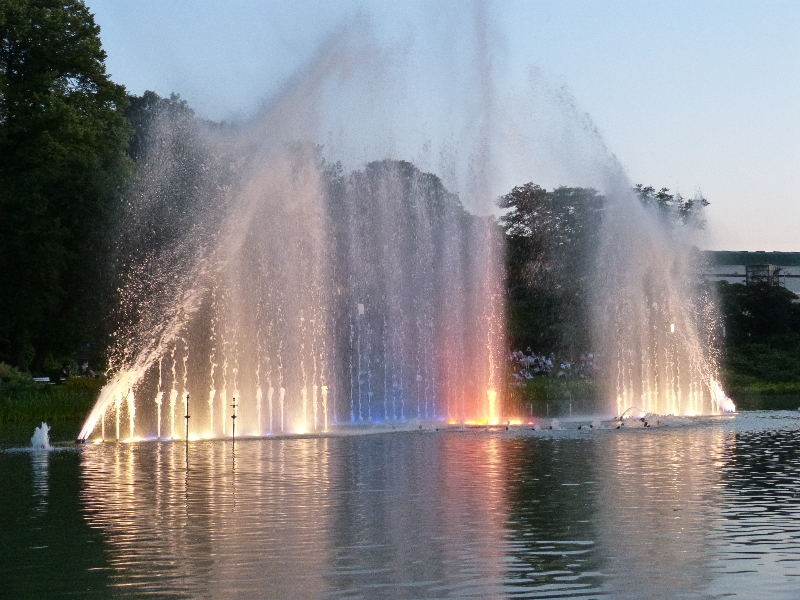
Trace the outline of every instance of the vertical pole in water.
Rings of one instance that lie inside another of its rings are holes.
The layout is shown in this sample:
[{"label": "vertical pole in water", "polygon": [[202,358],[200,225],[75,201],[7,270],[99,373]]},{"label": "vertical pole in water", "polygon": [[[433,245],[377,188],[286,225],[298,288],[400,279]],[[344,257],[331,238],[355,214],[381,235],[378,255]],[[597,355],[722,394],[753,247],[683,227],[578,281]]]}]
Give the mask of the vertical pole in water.
[{"label": "vertical pole in water", "polygon": [[549,417],[549,403],[546,403],[546,416]]},{"label": "vertical pole in water", "polygon": [[189,410],[189,394],[187,394],[186,398],[185,431],[185,449],[186,469],[188,472],[188,446],[189,440],[188,436],[189,432],[189,417],[190,419]]},{"label": "vertical pole in water", "polygon": [[236,402],[236,398],[233,398],[233,402],[231,405],[232,409],[233,409],[231,417],[232,421],[232,447],[233,457],[235,461],[235,425],[237,416],[236,415],[236,409],[237,405]]},{"label": "vertical pole in water", "polygon": [[572,416],[572,403],[570,403],[569,406],[569,412],[571,418]]}]

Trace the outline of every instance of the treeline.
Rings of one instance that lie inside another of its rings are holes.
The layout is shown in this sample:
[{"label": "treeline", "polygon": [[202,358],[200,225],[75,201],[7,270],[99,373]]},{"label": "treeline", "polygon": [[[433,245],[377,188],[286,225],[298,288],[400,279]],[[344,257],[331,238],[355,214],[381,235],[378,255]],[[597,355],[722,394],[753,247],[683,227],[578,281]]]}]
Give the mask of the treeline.
[{"label": "treeline", "polygon": [[0,361],[25,370],[50,374],[74,370],[80,360],[102,365],[109,343],[115,299],[114,227],[123,208],[126,191],[158,119],[191,116],[191,110],[176,95],[166,100],[149,91],[142,97],[129,96],[124,87],[113,82],[106,71],[98,27],[83,1],[5,0],[0,5]]},{"label": "treeline", "polygon": [[105,228],[112,219],[133,164],[126,153],[131,129],[124,112],[129,102],[124,88],[112,82],[106,73],[98,28],[83,3],[7,0],[0,5],[0,231],[0,359],[20,367],[42,369],[61,356],[90,355],[101,352],[96,343],[102,338],[99,308],[89,300],[102,297],[100,286],[104,280]]},{"label": "treeline", "polygon": [[[498,200],[499,207],[508,210],[499,220],[506,233],[507,247],[507,301],[509,341],[513,348],[522,349],[529,347],[536,351],[576,357],[582,352],[592,349],[590,304],[594,273],[598,267],[597,256],[600,251],[600,228],[607,208],[607,199],[595,189],[587,188],[559,187],[549,191],[533,183],[516,187]],[[701,209],[709,204],[701,195],[688,199],[663,187],[657,191],[652,187],[639,184],[632,190],[644,206],[654,211],[669,224],[680,224],[690,227],[704,227]]]},{"label": "treeline", "polygon": [[800,298],[786,289],[762,284],[755,285],[731,284],[721,281],[718,287],[718,297],[725,327],[725,343],[722,356],[722,374],[724,387],[740,408],[797,409],[800,392]]},{"label": "treeline", "polygon": [[[134,247],[140,255],[172,242],[197,201],[190,188],[205,167],[194,140],[201,121],[178,95],[163,98],[152,92],[134,97],[107,75],[99,28],[83,1],[5,0],[0,5],[0,361],[32,373],[54,375],[88,360],[97,371],[105,362],[116,320],[126,318],[116,290],[136,282],[118,280],[119,274],[131,271],[121,263]],[[506,232],[508,329],[510,346],[574,356],[592,347],[590,324],[590,290],[606,199],[594,189],[561,187],[549,191],[533,183],[516,187],[498,200],[504,212],[498,222]],[[786,291],[724,286],[718,291],[728,335],[723,361],[728,386],[744,391],[771,385],[778,391],[800,378],[800,347],[796,298]],[[163,198],[148,203],[146,214],[137,215],[148,225],[131,229],[135,234],[117,229],[124,213],[130,219],[133,176],[149,164],[157,164],[161,156],[182,156]],[[642,202],[673,223],[702,228],[702,208],[709,203],[701,196],[689,198],[640,184],[634,190]]]}]

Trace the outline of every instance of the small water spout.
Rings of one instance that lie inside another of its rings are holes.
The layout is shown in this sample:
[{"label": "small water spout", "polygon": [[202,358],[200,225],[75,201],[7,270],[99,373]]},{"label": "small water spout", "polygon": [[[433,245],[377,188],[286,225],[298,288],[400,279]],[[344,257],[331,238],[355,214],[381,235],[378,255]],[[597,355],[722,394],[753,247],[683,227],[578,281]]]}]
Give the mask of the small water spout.
[{"label": "small water spout", "polygon": [[48,432],[49,432],[50,428],[45,422],[42,422],[41,427],[36,427],[33,435],[31,439],[31,442],[33,449],[40,450],[47,450],[51,449]]}]

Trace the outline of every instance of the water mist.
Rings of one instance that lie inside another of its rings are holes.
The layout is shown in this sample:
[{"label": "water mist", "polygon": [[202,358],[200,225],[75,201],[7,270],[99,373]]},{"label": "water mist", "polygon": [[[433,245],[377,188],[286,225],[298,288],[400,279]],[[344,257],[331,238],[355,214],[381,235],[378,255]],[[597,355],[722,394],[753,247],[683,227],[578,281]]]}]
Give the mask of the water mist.
[{"label": "water mist", "polygon": [[518,416],[505,413],[504,239],[493,217],[495,199],[520,182],[594,187],[608,199],[595,267],[594,341],[606,386],[607,412],[619,414],[632,405],[647,412],[686,414],[714,413],[733,407],[719,386],[714,341],[715,310],[710,298],[700,299],[690,259],[691,232],[665,223],[639,203],[622,168],[592,124],[564,89],[553,89],[534,68],[522,88],[506,95],[497,94],[497,60],[485,5],[476,2],[468,18],[455,9],[448,36],[423,38],[424,51],[403,45],[387,48],[376,43],[363,16],[331,36],[309,64],[247,126],[207,126],[178,109],[158,114],[119,228],[120,304],[110,380],[84,426],[80,439],[182,438],[187,395],[191,395],[191,436],[230,436],[233,404],[237,405],[237,436],[320,432],[353,425],[387,423],[397,428],[423,421],[492,423]]},{"label": "water mist", "polygon": [[[336,113],[342,93],[364,102],[362,75],[374,76],[375,56],[360,37],[347,30],[329,41],[316,60],[250,125],[237,128],[207,128],[187,115],[161,114],[130,199],[128,215],[121,228],[121,323],[114,354],[115,372],[81,432],[81,439],[180,438],[187,394],[192,397],[191,435],[213,437],[231,435],[232,404],[237,404],[237,436],[322,432],[337,426],[443,420],[497,422],[500,417],[503,341],[502,305],[503,251],[502,233],[490,216],[476,216],[435,176],[399,159],[379,160],[347,170],[318,143],[325,119]],[[487,205],[488,189],[465,194],[466,198],[482,195]],[[472,180],[479,180],[486,167],[472,169]]]}]

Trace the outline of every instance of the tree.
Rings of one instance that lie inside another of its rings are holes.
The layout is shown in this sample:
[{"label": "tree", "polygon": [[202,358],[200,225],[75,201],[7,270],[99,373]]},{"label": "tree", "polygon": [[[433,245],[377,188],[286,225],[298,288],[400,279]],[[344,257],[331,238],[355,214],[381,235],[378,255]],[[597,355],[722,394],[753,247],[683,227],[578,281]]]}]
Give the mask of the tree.
[{"label": "tree", "polygon": [[693,199],[685,198],[679,193],[669,194],[669,188],[661,188],[657,193],[654,187],[638,184],[634,187],[634,191],[642,203],[649,208],[655,208],[667,221],[677,221],[701,229],[705,227],[705,222],[698,208],[704,208],[710,204],[699,192]]},{"label": "tree", "polygon": [[188,105],[187,101],[181,99],[178,94],[172,93],[169,98],[162,98],[155,92],[147,90],[142,96],[129,96],[126,114],[133,128],[129,146],[129,154],[133,159],[138,161],[144,158],[152,149],[156,141],[157,134],[162,127],[168,126],[172,129],[187,127],[186,123],[194,121],[194,112]]},{"label": "tree", "polygon": [[510,341],[518,347],[534,346],[534,350],[556,349],[572,353],[587,349],[590,344],[588,322],[588,287],[599,236],[605,198],[594,189],[561,187],[549,192],[532,182],[515,188],[499,200],[499,207],[511,210],[499,219],[507,238],[507,266],[509,297]]},{"label": "tree", "polygon": [[800,339],[800,299],[790,291],[783,288],[762,283],[747,285],[720,282],[717,291],[720,301],[720,307],[727,330],[726,336],[730,343],[771,343],[781,336],[788,336]]},{"label": "tree", "polygon": [[[722,353],[722,374],[724,387],[742,407],[759,408],[797,408],[796,397],[800,383],[800,298],[788,290],[763,283],[753,285],[731,284],[723,281],[716,284],[716,289],[722,321],[726,331]],[[761,394],[788,394],[783,400],[779,398],[755,400]]]},{"label": "tree", "polygon": [[23,368],[42,365],[49,355],[93,358],[98,351],[97,308],[100,299],[105,241],[103,233],[117,205],[131,164],[125,153],[130,130],[124,111],[128,100],[124,88],[110,81],[104,66],[106,55],[99,40],[99,29],[84,3],[78,0],[5,0],[0,6],[0,216],[0,358]]},{"label": "tree", "polygon": [[[605,212],[606,198],[593,189],[562,187],[549,191],[533,183],[527,183],[514,189],[499,199],[498,206],[510,210],[499,219],[506,232],[507,256],[509,338],[516,347],[532,346],[534,350],[554,349],[572,354],[591,348],[589,305],[589,288],[600,241],[600,228]],[[686,199],[662,187],[657,193],[654,187],[638,184],[632,190],[648,209],[656,211],[666,223],[702,228],[704,224],[700,209],[710,204],[700,195],[693,199]]]}]

